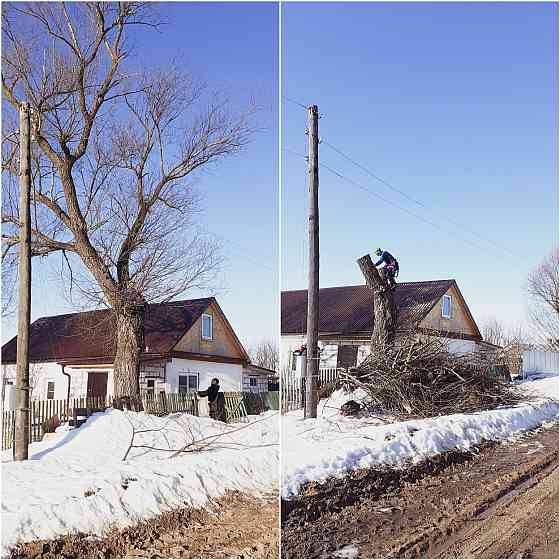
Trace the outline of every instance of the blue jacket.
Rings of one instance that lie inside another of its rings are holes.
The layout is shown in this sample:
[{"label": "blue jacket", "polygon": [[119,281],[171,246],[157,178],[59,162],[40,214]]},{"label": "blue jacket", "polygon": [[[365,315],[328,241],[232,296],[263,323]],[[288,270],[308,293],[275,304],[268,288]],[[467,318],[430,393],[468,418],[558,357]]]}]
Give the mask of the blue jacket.
[{"label": "blue jacket", "polygon": [[387,251],[383,251],[381,255],[379,260],[375,263],[376,268],[377,267],[383,263],[387,266],[387,265],[391,265],[393,264],[398,267],[398,264],[395,258]]}]

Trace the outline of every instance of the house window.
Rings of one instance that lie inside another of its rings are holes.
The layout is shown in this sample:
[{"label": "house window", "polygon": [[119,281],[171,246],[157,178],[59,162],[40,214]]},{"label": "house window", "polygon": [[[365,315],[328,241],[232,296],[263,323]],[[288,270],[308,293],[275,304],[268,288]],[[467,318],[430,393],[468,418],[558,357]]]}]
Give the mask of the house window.
[{"label": "house window", "polygon": [[189,373],[187,374],[179,375],[179,380],[178,393],[183,394],[190,393],[198,391],[199,387],[199,373]]},{"label": "house window", "polygon": [[48,381],[47,386],[47,399],[52,400],[50,399],[54,399],[55,383],[54,381]]},{"label": "house window", "polygon": [[154,395],[155,384],[155,380],[153,379],[148,379],[147,382],[147,393],[151,395]]},{"label": "house window", "polygon": [[249,383],[251,387],[256,387],[257,385],[257,378],[255,377],[250,377],[249,379]]},{"label": "house window", "polygon": [[447,295],[444,295],[442,301],[442,317],[447,318],[451,318],[452,316],[452,300],[451,296]]},{"label": "house window", "polygon": [[213,321],[211,315],[202,314],[202,338],[206,340],[213,340]]}]

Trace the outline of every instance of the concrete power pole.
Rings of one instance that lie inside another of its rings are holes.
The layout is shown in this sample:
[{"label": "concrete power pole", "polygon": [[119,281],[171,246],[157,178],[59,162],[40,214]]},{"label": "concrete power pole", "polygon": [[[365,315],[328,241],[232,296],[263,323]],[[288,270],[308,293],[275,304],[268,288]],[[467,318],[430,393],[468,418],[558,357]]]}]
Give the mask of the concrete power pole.
[{"label": "concrete power pole", "polygon": [[318,192],[319,183],[318,160],[318,147],[319,143],[318,130],[318,108],[315,104],[308,107],[308,144],[309,222],[308,295],[307,336],[306,395],[304,413],[304,418],[317,418],[317,387],[319,364],[318,333],[319,314],[319,215]]},{"label": "concrete power pole", "polygon": [[29,337],[31,286],[31,245],[30,222],[31,158],[30,111],[30,106],[27,102],[21,104],[19,113],[20,117],[20,179],[19,218],[20,222],[19,255],[19,295],[17,349],[15,431],[14,446],[14,460],[19,461],[28,459],[28,454],[30,419],[29,362]]}]

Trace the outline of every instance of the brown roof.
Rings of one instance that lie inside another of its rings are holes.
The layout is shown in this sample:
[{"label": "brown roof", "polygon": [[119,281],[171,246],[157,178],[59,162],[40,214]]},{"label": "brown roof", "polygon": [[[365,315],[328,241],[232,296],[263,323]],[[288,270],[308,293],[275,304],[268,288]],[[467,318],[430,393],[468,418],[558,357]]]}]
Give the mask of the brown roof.
[{"label": "brown roof", "polygon": [[[319,333],[326,334],[354,335],[372,332],[373,326],[372,292],[366,285],[357,285],[319,289]],[[458,289],[454,280],[442,280],[398,283],[395,293],[395,298],[399,311],[399,327],[412,324],[417,325],[429,312],[453,284]],[[307,326],[307,290],[285,291],[281,296],[281,331],[282,335],[295,334],[305,334]]]},{"label": "brown roof", "polygon": [[[32,323],[30,333],[30,358],[31,362],[82,360],[105,358],[111,362],[115,354],[115,340],[112,315],[109,309],[39,318]],[[145,316],[145,342],[150,355],[167,354],[173,347],[192,326],[200,316],[215,299],[211,297],[147,305]],[[14,363],[16,359],[17,337],[14,337],[2,347],[2,363]]]}]

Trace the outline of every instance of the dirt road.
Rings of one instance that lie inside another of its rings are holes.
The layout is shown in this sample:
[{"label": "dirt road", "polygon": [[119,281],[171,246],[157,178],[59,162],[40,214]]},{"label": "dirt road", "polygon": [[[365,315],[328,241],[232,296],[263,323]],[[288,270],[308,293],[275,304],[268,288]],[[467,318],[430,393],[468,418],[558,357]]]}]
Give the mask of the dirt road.
[{"label": "dirt road", "polygon": [[282,558],[558,558],[558,426],[533,432],[514,444],[485,444],[476,454],[450,453],[403,471],[357,471],[343,479],[333,480],[321,485],[309,485],[300,500],[283,505]]},{"label": "dirt road", "polygon": [[65,536],[54,540],[33,542],[17,546],[12,552],[12,558],[212,558],[278,558],[278,501],[276,496],[265,499],[259,499],[234,492],[216,502],[211,511],[187,509],[167,513],[128,529],[111,531],[104,539],[81,534]]}]

